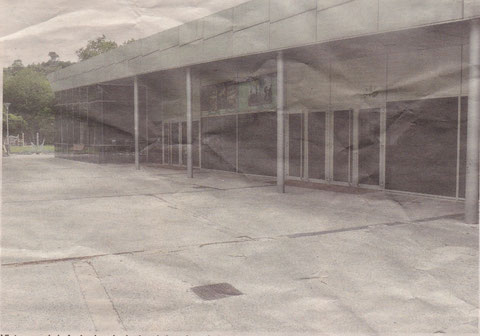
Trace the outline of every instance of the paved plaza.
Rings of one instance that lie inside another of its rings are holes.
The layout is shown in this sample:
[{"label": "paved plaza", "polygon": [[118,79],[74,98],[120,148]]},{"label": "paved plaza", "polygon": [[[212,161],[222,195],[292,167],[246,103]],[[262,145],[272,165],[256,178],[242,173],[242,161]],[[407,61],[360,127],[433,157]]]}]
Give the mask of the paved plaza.
[{"label": "paved plaza", "polygon": [[[3,333],[77,331],[87,333],[113,331],[125,334],[167,331],[321,333],[428,333],[477,334],[478,328],[478,226],[463,224],[463,202],[377,191],[350,192],[349,188],[303,188],[289,184],[286,194],[277,194],[274,178],[195,170],[195,179],[188,179],[184,171],[149,165],[137,172],[132,165],[100,165],[57,159],[49,155],[3,157],[2,195],[1,288],[1,329]],[[199,287],[213,284],[223,284],[215,287]]]}]

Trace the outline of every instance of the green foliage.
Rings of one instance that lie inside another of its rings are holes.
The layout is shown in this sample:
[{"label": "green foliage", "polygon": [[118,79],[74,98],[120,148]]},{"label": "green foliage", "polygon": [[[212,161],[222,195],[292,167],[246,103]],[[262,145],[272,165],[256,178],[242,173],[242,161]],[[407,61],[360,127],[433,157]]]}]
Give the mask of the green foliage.
[{"label": "green foliage", "polygon": [[4,84],[4,101],[7,101],[12,104],[11,108],[14,108],[16,112],[32,111],[44,108],[45,106],[49,106],[53,100],[53,94],[48,81],[44,75],[33,68],[28,67],[19,71],[13,76],[7,78]]},{"label": "green foliage", "polygon": [[52,51],[48,54],[50,58],[51,59],[47,62],[54,62],[52,63],[56,62],[59,57],[59,56],[56,52]]},{"label": "green foliage", "polygon": [[[27,67],[17,71],[12,75],[6,76],[4,83],[4,101],[11,103],[9,111],[9,122],[15,119],[13,126],[9,123],[11,134],[24,132],[28,137],[33,139],[36,132],[39,132],[50,141],[52,141],[54,132],[53,123],[53,113],[54,95],[49,83],[44,74],[35,70],[33,67]],[[6,119],[4,116],[3,128],[6,129]]]},{"label": "green foliage", "polygon": [[[12,135],[16,135],[21,134],[25,130],[27,126],[27,122],[25,120],[22,116],[11,113],[8,114],[9,130],[9,134]],[[3,114],[3,130],[5,137],[6,135],[6,124],[7,116],[6,109],[4,109]]]},{"label": "green foliage", "polygon": [[55,61],[49,60],[49,61],[36,64],[31,64],[26,67],[32,69],[35,71],[44,74],[42,75],[47,75],[58,70],[74,64],[74,63],[67,61]]},{"label": "green foliage", "polygon": [[118,47],[117,43],[115,41],[111,41],[106,39],[105,34],[93,40],[89,40],[86,47],[78,49],[76,53],[80,61],[83,61],[90,58],[101,54]]},{"label": "green foliage", "polygon": [[[25,133],[26,141],[33,141],[37,132],[40,133],[41,137],[46,139],[46,143],[53,143],[54,139],[54,94],[45,75],[74,64],[71,62],[59,60],[59,55],[54,51],[48,52],[49,60],[45,62],[32,64],[25,66],[20,59],[15,60],[10,67],[3,69],[4,75],[4,84],[3,88],[4,102],[12,103],[9,110],[9,130],[11,135]],[[104,34],[96,39],[88,41],[87,46],[76,51],[76,53],[80,60],[85,60],[118,47],[116,42],[107,40]],[[4,115],[3,122],[4,133],[6,130],[6,115]],[[124,42],[123,46],[135,40],[131,39]]]},{"label": "green foliage", "polygon": [[[52,143],[54,134],[54,117],[53,113],[54,99],[54,95],[46,76],[48,74],[73,64],[72,62],[66,61],[60,61],[57,53],[53,51],[47,55],[51,58],[45,62],[24,66],[21,60],[15,60],[10,67],[3,69],[4,73],[4,88],[3,86],[4,102],[12,103],[9,109],[9,130],[11,135],[25,133],[26,141],[32,141],[35,137],[38,131],[42,138],[46,137],[46,143]],[[4,108],[3,126],[4,134],[6,129],[6,117]]]},{"label": "green foliage", "polygon": [[[25,146],[10,146],[10,153],[15,154],[33,154],[37,153],[35,146],[27,145]],[[54,151],[54,146],[52,145],[46,145],[42,147],[41,152],[44,153],[53,153]]]},{"label": "green foliage", "polygon": [[4,78],[15,75],[16,73],[25,68],[21,60],[15,60],[9,68],[4,69]]},{"label": "green foliage", "polygon": [[4,79],[9,78],[7,77],[13,76],[23,69],[28,68],[32,69],[37,72],[41,73],[45,75],[74,64],[73,62],[67,61],[62,61],[58,60],[58,55],[54,52],[49,52],[50,59],[46,62],[38,63],[34,63],[27,66],[24,66],[21,60],[15,60],[11,66],[3,69],[4,73]]}]

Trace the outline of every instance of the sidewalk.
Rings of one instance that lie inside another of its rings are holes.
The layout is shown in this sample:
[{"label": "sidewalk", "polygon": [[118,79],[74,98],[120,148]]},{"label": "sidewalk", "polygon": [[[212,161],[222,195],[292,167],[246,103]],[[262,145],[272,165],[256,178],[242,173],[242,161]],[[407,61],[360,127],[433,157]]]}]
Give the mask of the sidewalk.
[{"label": "sidewalk", "polygon": [[[476,333],[478,321],[478,227],[462,223],[463,204],[455,201],[373,192],[354,194],[289,186],[285,195],[276,193],[273,179],[196,170],[194,179],[186,179],[184,171],[148,166],[137,172],[132,165],[99,165],[56,159],[47,155],[3,158],[1,331],[12,333],[22,331],[118,331],[131,332],[189,331],[345,333]],[[191,288],[227,282],[243,294],[205,301]]]}]

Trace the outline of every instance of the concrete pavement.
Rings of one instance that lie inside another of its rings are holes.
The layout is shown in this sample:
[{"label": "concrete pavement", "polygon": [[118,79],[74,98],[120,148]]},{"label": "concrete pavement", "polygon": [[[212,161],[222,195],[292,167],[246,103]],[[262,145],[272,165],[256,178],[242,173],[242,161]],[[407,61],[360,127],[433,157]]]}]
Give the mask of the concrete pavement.
[{"label": "concrete pavement", "polygon": [[[374,192],[358,194],[290,187],[285,195],[277,194],[271,178],[244,176],[218,172],[196,171],[194,180],[187,179],[184,171],[148,166],[137,172],[132,165],[97,165],[40,156],[14,156],[3,159],[2,217],[1,332],[87,332],[118,331],[126,333],[172,331],[319,333],[472,333],[478,332],[478,226],[462,224],[463,203],[454,201]],[[192,291],[193,287],[218,283],[229,283],[244,294],[206,302]]]}]

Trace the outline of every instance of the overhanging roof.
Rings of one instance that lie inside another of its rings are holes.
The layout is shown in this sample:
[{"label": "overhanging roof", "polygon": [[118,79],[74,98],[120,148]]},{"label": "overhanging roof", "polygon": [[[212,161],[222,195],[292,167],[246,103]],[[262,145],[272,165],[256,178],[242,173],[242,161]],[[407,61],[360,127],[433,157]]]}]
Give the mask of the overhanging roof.
[{"label": "overhanging roof", "polygon": [[50,74],[49,79],[55,91],[115,80],[152,72],[183,67],[247,55],[251,55],[355,37],[465,20],[480,17],[480,0],[253,0],[237,6],[156,34]]}]

